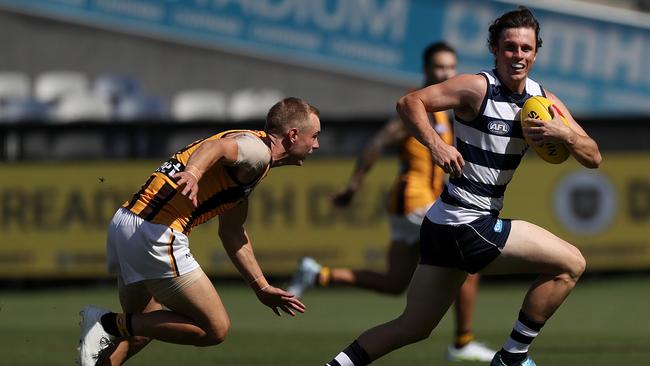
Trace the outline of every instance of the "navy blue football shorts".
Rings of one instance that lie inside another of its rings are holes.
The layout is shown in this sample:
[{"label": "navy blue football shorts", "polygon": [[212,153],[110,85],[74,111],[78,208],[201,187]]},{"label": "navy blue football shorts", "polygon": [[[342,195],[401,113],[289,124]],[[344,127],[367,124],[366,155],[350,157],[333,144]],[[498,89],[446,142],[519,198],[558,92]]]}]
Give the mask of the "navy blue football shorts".
[{"label": "navy blue football shorts", "polygon": [[470,223],[458,225],[443,225],[434,223],[425,218],[421,227],[420,236],[421,241],[420,248],[421,254],[420,263],[430,265],[460,269],[472,274],[478,272],[499,256],[505,244],[511,229],[511,219],[501,219],[489,214]]}]

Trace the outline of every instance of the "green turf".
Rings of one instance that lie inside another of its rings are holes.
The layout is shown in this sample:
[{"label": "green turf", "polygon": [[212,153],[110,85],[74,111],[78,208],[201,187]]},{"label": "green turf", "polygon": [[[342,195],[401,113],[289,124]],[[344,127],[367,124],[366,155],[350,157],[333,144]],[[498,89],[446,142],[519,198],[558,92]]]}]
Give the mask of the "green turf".
[{"label": "green turf", "polygon": [[[393,298],[351,289],[313,290],[304,298],[309,312],[296,318],[278,317],[258,302],[251,291],[240,285],[225,285],[217,287],[229,311],[232,323],[231,333],[224,344],[215,347],[201,348],[154,343],[131,361],[130,365],[323,365],[365,329],[396,316],[403,306],[404,297]],[[582,282],[544,329],[532,347],[532,353],[538,365],[650,365],[650,277],[637,278],[592,278]],[[59,290],[19,291],[0,291],[0,343],[2,351],[1,365],[73,365],[78,334],[78,310],[87,303],[116,308],[117,302],[112,288],[101,287]],[[475,330],[480,339],[495,347],[499,347],[510,331],[526,288],[525,283],[485,283],[481,289],[476,310]],[[372,365],[447,365],[442,355],[452,333],[452,318],[449,313],[429,339],[394,352],[377,361]]]}]

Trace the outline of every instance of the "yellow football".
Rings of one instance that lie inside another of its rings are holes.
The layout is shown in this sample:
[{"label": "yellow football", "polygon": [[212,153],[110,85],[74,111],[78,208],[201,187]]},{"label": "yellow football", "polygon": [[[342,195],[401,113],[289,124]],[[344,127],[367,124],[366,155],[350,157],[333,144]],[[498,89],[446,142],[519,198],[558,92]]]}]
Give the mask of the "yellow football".
[{"label": "yellow football", "polygon": [[[528,144],[532,147],[539,157],[548,162],[554,164],[558,164],[563,162],[569,157],[570,153],[566,146],[562,143],[547,142],[540,146],[535,143],[524,133],[524,136]],[[543,121],[548,121],[552,119],[548,109],[549,106],[553,104],[549,99],[539,96],[533,96],[527,100],[524,104],[520,114],[520,119],[523,128],[525,118],[531,118]],[[569,126],[568,122],[561,114],[560,116],[565,125]]]}]

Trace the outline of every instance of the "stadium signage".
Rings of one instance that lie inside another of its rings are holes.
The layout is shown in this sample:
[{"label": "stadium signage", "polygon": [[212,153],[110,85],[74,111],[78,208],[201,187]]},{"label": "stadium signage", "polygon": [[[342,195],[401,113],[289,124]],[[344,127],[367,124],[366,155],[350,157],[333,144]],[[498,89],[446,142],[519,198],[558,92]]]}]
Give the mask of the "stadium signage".
[{"label": "stadium signage", "polygon": [[[81,227],[93,230],[102,230],[110,219],[115,208],[121,205],[133,192],[129,189],[112,187],[90,189],[78,187],[63,187],[53,184],[38,186],[3,186],[0,190],[0,229],[5,230],[23,232],[31,231],[64,233],[72,227]],[[367,205],[352,205],[348,210],[337,210],[330,204],[329,199],[338,187],[334,184],[312,184],[304,192],[304,198],[296,199],[296,192],[302,191],[295,184],[278,187],[259,186],[252,198],[251,209],[253,213],[248,223],[252,227],[270,228],[278,224],[288,227],[303,225],[326,228],[341,224],[350,227],[358,225],[382,225],[389,182],[385,182],[367,198]],[[650,180],[642,177],[633,177],[625,183],[622,197],[618,198],[614,187],[607,177],[597,172],[577,171],[561,177],[554,189],[554,212],[567,229],[577,233],[595,234],[607,229],[622,204],[625,209],[625,217],[634,222],[650,222]],[[302,218],[297,217],[303,211],[307,214]]]},{"label": "stadium signage", "polygon": [[40,232],[65,233],[73,227],[81,227],[91,230],[103,230],[114,213],[115,208],[122,204],[133,192],[112,188],[97,188],[89,190],[81,187],[62,187],[56,184],[48,184],[37,186],[3,186],[0,191],[0,229],[21,232]]},{"label": "stadium signage", "polygon": [[[57,165],[32,163],[2,165],[3,179],[0,188],[0,224],[4,237],[0,252],[0,277],[45,275],[83,277],[105,276],[105,251],[106,227],[115,210],[139,188],[144,178],[159,166],[159,162],[94,162]],[[349,209],[335,209],[330,202],[331,195],[343,186],[355,160],[348,159],[314,159],[302,167],[284,167],[282,172],[272,172],[252,194],[247,227],[260,260],[271,274],[289,274],[300,256],[308,254],[326,259],[334,265],[382,267],[388,234],[386,215],[386,197],[397,168],[394,158],[379,161]],[[530,153],[522,163],[514,180],[509,184],[503,217],[525,219],[546,228],[579,247],[586,256],[591,270],[650,269],[650,239],[646,233],[650,222],[650,171],[638,170],[650,157],[646,154],[605,154],[603,167],[597,171],[585,170],[572,160],[559,165],[550,165]],[[219,247],[217,235],[218,220],[213,220],[193,231],[190,241],[193,253],[209,273],[233,275],[235,269],[228,264],[227,254]],[[530,195],[530,187],[535,187],[536,194]]]},{"label": "stadium signage", "polygon": [[563,176],[555,187],[554,198],[554,212],[567,229],[574,232],[584,234],[597,234],[606,229],[611,223],[617,211],[617,196],[613,186],[606,176],[597,171],[578,170]]},{"label": "stadium signage", "polygon": [[[646,60],[650,55],[650,17],[645,18],[645,26],[615,22],[536,9],[541,24],[543,45],[537,58],[533,77],[539,79],[545,87],[559,94],[572,109],[581,113],[593,113],[597,110],[601,111],[631,113],[648,113],[650,106],[644,102],[650,95],[650,74]],[[494,2],[454,1],[447,8],[441,37],[458,46],[461,67],[470,70],[485,67],[492,60],[487,56],[485,26],[504,11],[511,8],[510,4],[505,6]],[[534,9],[536,4],[528,4]]]},{"label": "stadium signage", "polygon": [[288,22],[302,26],[311,25],[322,31],[335,32],[342,32],[355,36],[366,34],[371,38],[380,40],[385,39],[395,42],[403,42],[406,32],[406,25],[409,7],[409,2],[402,0],[390,0],[386,1],[370,0],[307,1],[301,0],[282,0],[278,1],[262,0],[225,0],[223,1],[194,1],[197,7],[222,13],[235,10],[243,17],[281,23]]},{"label": "stadium signage", "polygon": [[[103,230],[113,215],[115,209],[125,202],[134,192],[128,189],[100,188],[62,187],[54,183],[53,185],[31,187],[21,186],[5,186],[0,189],[0,229],[21,232],[41,232],[64,233],[76,226],[89,230]],[[381,225],[384,217],[387,186],[373,193],[370,202],[377,202],[372,205],[354,205],[343,211],[333,208],[329,200],[338,187],[333,184],[315,184],[309,186],[300,199],[296,199],[296,192],[301,190],[295,185],[269,188],[263,186],[256,189],[252,200],[251,209],[253,213],[247,222],[247,226],[269,228],[277,224],[289,227],[304,225],[326,228],[340,224],[351,227],[358,225]],[[304,217],[298,219],[298,212],[306,212]]]},{"label": "stadium signage", "polygon": [[628,183],[628,188],[627,203],[629,207],[629,211],[630,219],[634,221],[641,222],[647,221],[650,222],[650,179],[645,179],[641,177],[631,179]]},{"label": "stadium signage", "polygon": [[[170,1],[148,0],[129,1],[117,0],[0,0],[0,7],[32,13],[43,14],[85,24],[222,49],[227,51],[309,66],[411,86],[421,82],[420,54],[423,47],[433,40],[444,39],[458,49],[460,71],[473,73],[493,65],[493,58],[486,47],[486,26],[498,15],[515,7],[512,1],[453,0],[422,1],[418,0],[176,0]],[[650,15],[620,11],[596,12],[594,5],[574,3],[560,6],[561,2],[547,3],[524,0],[516,3],[532,7],[541,22],[544,45],[540,50],[533,76],[550,90],[556,92],[575,114],[599,115],[605,113],[641,114],[650,112],[650,72],[646,61],[650,56]]]}]

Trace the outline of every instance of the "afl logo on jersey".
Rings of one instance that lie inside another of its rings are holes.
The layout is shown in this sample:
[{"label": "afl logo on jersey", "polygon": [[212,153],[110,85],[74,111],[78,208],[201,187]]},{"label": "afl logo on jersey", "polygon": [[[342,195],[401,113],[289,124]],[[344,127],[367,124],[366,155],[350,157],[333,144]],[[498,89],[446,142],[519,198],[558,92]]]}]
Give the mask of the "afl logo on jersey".
[{"label": "afl logo on jersey", "polygon": [[506,135],[510,131],[510,127],[506,122],[502,121],[492,121],[488,123],[488,130],[492,133],[498,135]]}]

